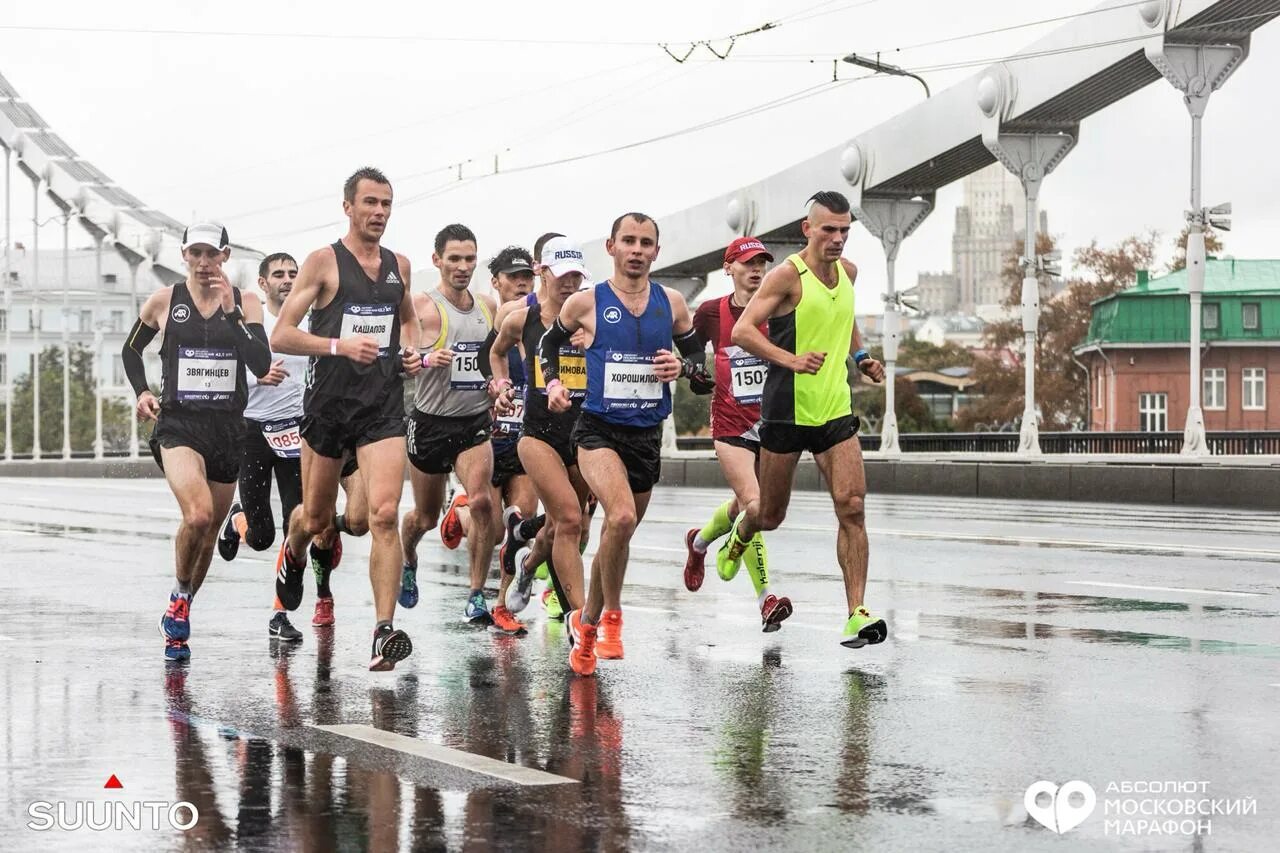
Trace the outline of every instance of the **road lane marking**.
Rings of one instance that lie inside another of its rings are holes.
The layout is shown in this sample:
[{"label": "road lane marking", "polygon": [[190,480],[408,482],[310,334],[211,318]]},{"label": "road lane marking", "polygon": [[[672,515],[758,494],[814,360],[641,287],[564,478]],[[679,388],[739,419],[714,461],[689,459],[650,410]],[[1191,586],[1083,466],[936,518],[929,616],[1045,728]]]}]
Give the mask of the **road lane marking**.
[{"label": "road lane marking", "polygon": [[361,724],[318,725],[312,724],[312,728],[405,754],[420,757],[434,762],[523,786],[543,786],[567,784],[580,784],[577,780],[439,745]]},{"label": "road lane marking", "polygon": [[1124,589],[1201,594],[1220,595],[1246,597],[1264,597],[1263,593],[1246,592],[1206,589],[1130,584],[1095,581],[1066,581],[1065,583],[1071,585],[1077,585]]}]

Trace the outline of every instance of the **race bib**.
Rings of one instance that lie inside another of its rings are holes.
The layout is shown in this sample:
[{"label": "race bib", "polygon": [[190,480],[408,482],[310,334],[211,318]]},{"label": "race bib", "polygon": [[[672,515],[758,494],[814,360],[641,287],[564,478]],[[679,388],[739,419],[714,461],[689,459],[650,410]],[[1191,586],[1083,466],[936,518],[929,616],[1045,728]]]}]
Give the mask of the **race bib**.
[{"label": "race bib", "polygon": [[658,380],[654,363],[655,356],[621,351],[608,351],[605,357],[603,402],[605,410],[625,409],[638,410],[657,408],[663,400],[664,383]]},{"label": "race bib", "polygon": [[515,408],[510,414],[497,417],[495,421],[495,432],[501,435],[518,435],[522,429],[525,406],[524,399],[524,389],[516,388],[517,394],[512,401]]},{"label": "race bib", "polygon": [[177,401],[184,402],[229,403],[235,394],[239,364],[235,351],[231,349],[194,348],[182,347],[178,353]]},{"label": "race bib", "polygon": [[396,304],[346,304],[343,311],[340,337],[347,338],[358,335],[370,337],[377,341],[379,348],[379,358],[387,357],[391,352],[392,330],[397,317]]},{"label": "race bib", "polygon": [[[583,351],[575,347],[565,345],[560,348],[559,359],[559,377],[561,382],[569,392],[571,399],[584,399],[587,393],[587,378],[586,357]],[[540,393],[546,394],[545,380],[542,374],[542,360],[535,355],[535,386]]]},{"label": "race bib", "polygon": [[483,342],[457,342],[450,347],[454,353],[454,357],[451,363],[450,386],[452,390],[483,390],[487,382],[480,371],[479,358],[479,351]]},{"label": "race bib", "polygon": [[263,437],[276,455],[282,458],[289,459],[300,458],[301,439],[298,419],[288,419],[280,421],[265,422],[260,425]]},{"label": "race bib", "polygon": [[729,363],[732,393],[735,400],[741,405],[756,405],[760,404],[768,368],[767,362],[738,348],[738,352],[729,354]]}]

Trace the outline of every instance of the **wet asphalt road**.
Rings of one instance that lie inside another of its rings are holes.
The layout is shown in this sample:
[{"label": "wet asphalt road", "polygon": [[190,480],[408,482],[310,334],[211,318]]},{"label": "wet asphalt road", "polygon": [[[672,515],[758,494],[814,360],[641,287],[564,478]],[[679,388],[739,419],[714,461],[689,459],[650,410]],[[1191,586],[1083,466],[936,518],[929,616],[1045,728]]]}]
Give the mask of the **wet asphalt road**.
[{"label": "wet asphalt road", "polygon": [[[889,642],[851,652],[836,644],[845,614],[826,497],[798,493],[787,525],[769,537],[774,589],[792,597],[797,612],[777,634],[761,634],[746,573],[727,585],[711,574],[696,595],[682,588],[683,531],[722,499],[711,490],[660,490],[634,541],[624,606],[626,661],[602,661],[596,679],[575,679],[567,671],[564,630],[531,604],[529,636],[510,639],[460,624],[466,581],[463,554],[446,552],[432,533],[421,546],[423,602],[396,621],[414,637],[415,654],[392,674],[366,671],[372,603],[363,568],[368,541],[348,541],[343,565],[333,578],[338,625],[326,631],[308,626],[314,586],[293,620],[307,634],[301,644],[282,647],[267,638],[273,555],[244,552],[233,565],[218,560],[192,610],[192,662],[167,669],[155,625],[172,584],[171,539],[178,512],[162,481],[6,480],[0,482],[0,849],[489,850],[1272,850],[1280,831],[1280,595],[1280,515],[1248,512],[873,496],[869,502],[872,559],[868,603],[890,621]],[[1257,798],[1253,814],[1212,815],[1210,834],[1115,835],[1106,786],[1145,780],[1202,780],[1213,799]],[[33,800],[98,811],[137,800],[193,803],[200,817],[191,831],[29,829]],[[1079,827],[1060,837],[1028,817],[1022,793],[1041,780],[1085,780],[1097,789],[1097,809]],[[454,765],[471,754],[547,772],[529,785]],[[315,727],[339,724],[398,733],[395,750]],[[113,772],[124,788],[102,789]]]}]

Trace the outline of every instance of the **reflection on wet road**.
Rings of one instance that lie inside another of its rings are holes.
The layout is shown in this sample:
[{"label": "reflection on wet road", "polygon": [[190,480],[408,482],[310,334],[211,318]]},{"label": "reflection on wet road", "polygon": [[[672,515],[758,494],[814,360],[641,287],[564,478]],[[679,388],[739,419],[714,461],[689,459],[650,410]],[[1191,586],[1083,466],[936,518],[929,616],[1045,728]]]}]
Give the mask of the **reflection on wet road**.
[{"label": "reflection on wet road", "polygon": [[[0,849],[485,850],[858,850],[1267,849],[1280,832],[1276,701],[1280,699],[1280,517],[1274,514],[874,496],[869,503],[872,557],[869,603],[890,621],[889,642],[853,652],[836,644],[844,616],[829,510],[817,495],[797,495],[789,525],[770,537],[773,584],[795,601],[796,614],[778,634],[762,635],[746,578],[688,593],[681,584],[683,530],[716,505],[717,491],[660,491],[634,542],[626,596],[626,661],[602,661],[595,680],[568,675],[563,627],[530,605],[530,636],[518,639],[477,631],[460,623],[467,582],[463,555],[423,541],[422,603],[396,620],[414,638],[415,654],[393,674],[366,672],[372,605],[363,567],[368,541],[351,541],[333,581],[338,625],[330,630],[306,628],[303,643],[283,646],[267,638],[273,554],[248,552],[231,565],[217,561],[192,611],[192,662],[166,669],[154,625],[171,585],[171,536],[176,514],[161,481],[6,481],[0,489],[0,715]],[[1211,836],[1114,837],[1105,826],[1104,787],[1114,780],[1205,780],[1216,797],[1259,799],[1255,814],[1214,817]],[[1098,790],[1098,812],[1062,840],[1027,816],[1022,792],[1038,780],[1086,780]],[[78,813],[89,826],[111,820],[111,809],[134,801],[190,802],[200,815],[193,829],[66,829]],[[28,829],[32,802],[62,803],[67,820],[46,831]],[[512,774],[475,756],[542,772]],[[306,625],[312,592],[294,622]],[[124,788],[102,789],[113,772]]]}]

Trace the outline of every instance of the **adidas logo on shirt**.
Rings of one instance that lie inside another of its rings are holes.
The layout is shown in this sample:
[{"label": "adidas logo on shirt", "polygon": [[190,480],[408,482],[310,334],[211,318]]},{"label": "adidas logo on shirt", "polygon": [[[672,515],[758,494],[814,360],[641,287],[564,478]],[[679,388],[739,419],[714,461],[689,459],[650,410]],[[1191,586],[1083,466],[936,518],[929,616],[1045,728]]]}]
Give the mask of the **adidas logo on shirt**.
[{"label": "adidas logo on shirt", "polygon": [[385,283],[390,284],[399,284],[401,283],[398,277],[394,271],[389,271],[385,279]]}]

